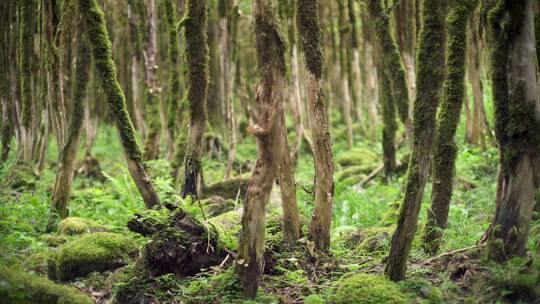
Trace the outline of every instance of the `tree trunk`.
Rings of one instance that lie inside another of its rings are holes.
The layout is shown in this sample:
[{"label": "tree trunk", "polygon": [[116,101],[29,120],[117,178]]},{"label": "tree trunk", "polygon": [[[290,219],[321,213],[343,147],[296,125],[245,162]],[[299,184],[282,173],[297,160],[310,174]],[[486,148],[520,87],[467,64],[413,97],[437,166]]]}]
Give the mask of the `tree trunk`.
[{"label": "tree trunk", "polygon": [[398,110],[399,116],[405,128],[407,137],[411,139],[412,133],[411,121],[409,115],[409,97],[406,74],[401,59],[397,45],[391,34],[391,30],[390,23],[385,13],[385,9],[380,0],[368,0],[367,6],[373,25],[374,32],[377,36],[378,48],[381,53],[379,60],[384,72],[388,78],[394,102]]},{"label": "tree trunk", "polygon": [[383,164],[386,178],[388,180],[392,179],[396,169],[397,164],[396,157],[395,135],[397,130],[396,113],[396,108],[391,95],[390,83],[385,73],[380,69],[381,73],[378,73],[378,78],[380,83],[379,98],[381,102],[381,109],[383,121],[382,141],[383,151]]},{"label": "tree trunk", "polygon": [[315,207],[310,226],[310,239],[314,241],[316,248],[323,251],[328,251],[330,244],[330,233],[332,214],[332,203],[334,192],[333,173],[334,169],[332,153],[332,143],[330,134],[326,101],[322,91],[322,84],[323,56],[321,45],[318,4],[318,0],[297,0],[297,19],[301,45],[304,53],[306,69],[306,78],[308,105],[311,131],[314,143],[313,147],[315,168]]},{"label": "tree trunk", "polygon": [[156,60],[157,48],[157,35],[156,30],[157,24],[157,17],[155,3],[156,0],[149,0],[146,6],[149,20],[147,38],[147,46],[144,52],[145,65],[146,69],[146,108],[148,131],[146,135],[144,146],[144,160],[151,160],[159,158],[159,141],[161,124],[160,120],[159,105],[159,96],[161,89],[158,84],[157,77],[157,70],[158,68]]},{"label": "tree trunk", "polygon": [[258,286],[259,277],[264,267],[263,253],[265,248],[264,244],[265,224],[265,207],[267,203],[277,175],[279,166],[283,162],[282,155],[283,151],[282,126],[283,112],[282,103],[285,78],[284,43],[280,36],[273,7],[268,0],[254,0],[253,5],[254,24],[259,70],[261,81],[257,89],[257,101],[259,106],[258,123],[250,127],[250,132],[257,138],[258,148],[258,157],[256,165],[252,173],[245,199],[242,220],[242,229],[239,246],[239,257],[237,261],[237,272],[244,287],[245,296],[255,298]]},{"label": "tree trunk", "polygon": [[417,95],[414,103],[413,118],[413,141],[411,158],[409,163],[404,197],[396,230],[392,238],[390,252],[386,267],[386,272],[393,281],[404,280],[406,273],[407,261],[416,229],[418,216],[430,168],[430,160],[435,130],[435,116],[439,98],[439,94],[444,74],[444,47],[445,37],[444,26],[446,1],[430,0],[423,0],[423,25],[419,40],[417,77],[416,81]]},{"label": "tree trunk", "polygon": [[540,104],[536,79],[536,70],[535,35],[532,0],[508,1],[500,0],[489,13],[490,41],[492,51],[491,60],[492,67],[491,72],[495,108],[496,130],[500,153],[495,216],[486,234],[490,256],[498,260],[505,260],[514,256],[520,256],[525,254],[530,222],[533,214],[535,192],[538,186],[540,153]]},{"label": "tree trunk", "polygon": [[133,0],[129,0],[127,6],[127,13],[129,28],[131,55],[131,83],[133,111],[135,117],[135,121],[138,130],[144,139],[146,136],[146,124],[143,113],[143,108],[141,100],[140,81],[140,52],[141,46],[137,21],[134,13],[135,7]]},{"label": "tree trunk", "polygon": [[416,21],[415,2],[419,2],[421,0],[403,0],[398,3],[394,10],[395,14],[394,14],[396,22],[395,23],[396,40],[407,75],[407,79],[409,98],[410,100],[414,100],[415,96],[415,60],[416,38]]},{"label": "tree trunk", "polygon": [[346,24],[345,15],[345,0],[338,0],[338,10],[339,16],[338,21],[339,41],[340,77],[342,85],[342,90],[341,94],[342,98],[342,112],[346,127],[347,145],[349,149],[353,147],[353,138],[352,113],[352,105],[353,103],[351,91],[351,87],[352,81],[350,81],[350,53],[348,39],[348,24]]},{"label": "tree trunk", "polygon": [[108,100],[111,115],[116,124],[117,130],[122,143],[129,171],[142,197],[147,208],[160,207],[160,202],[151,180],[143,167],[141,158],[142,154],[140,148],[135,139],[135,131],[133,125],[126,108],[125,96],[119,85],[116,72],[112,58],[110,40],[107,32],[103,13],[96,0],[79,0],[80,11],[86,27],[87,36],[90,43],[96,69],[100,76],[103,89]]},{"label": "tree trunk", "polygon": [[70,196],[76,158],[79,146],[84,118],[84,100],[89,77],[90,53],[86,40],[81,30],[79,30],[77,41],[77,62],[74,89],[72,99],[73,103],[71,112],[70,125],[67,140],[60,155],[58,168],[52,194],[51,218],[49,222],[50,226],[56,221],[58,217],[63,219],[68,216],[68,205]]},{"label": "tree trunk", "polygon": [[188,98],[189,104],[190,122],[186,147],[185,170],[184,181],[182,189],[182,197],[189,195],[200,198],[203,184],[203,178],[201,161],[202,153],[202,141],[207,118],[206,101],[208,93],[209,65],[209,54],[207,30],[208,22],[207,10],[207,5],[206,1],[194,0],[187,1],[187,12],[184,20],[186,49],[186,55],[188,74]]},{"label": "tree trunk", "polygon": [[433,171],[433,183],[431,201],[431,207],[427,215],[427,221],[423,233],[424,250],[431,255],[435,254],[439,248],[443,232],[447,225],[449,208],[452,196],[452,186],[457,148],[454,138],[459,121],[465,90],[464,84],[467,41],[467,21],[475,6],[475,1],[467,0],[459,0],[454,3],[447,19],[447,43],[446,50],[447,54],[446,63],[447,69],[440,106],[437,119],[434,154],[433,159],[434,166]]}]

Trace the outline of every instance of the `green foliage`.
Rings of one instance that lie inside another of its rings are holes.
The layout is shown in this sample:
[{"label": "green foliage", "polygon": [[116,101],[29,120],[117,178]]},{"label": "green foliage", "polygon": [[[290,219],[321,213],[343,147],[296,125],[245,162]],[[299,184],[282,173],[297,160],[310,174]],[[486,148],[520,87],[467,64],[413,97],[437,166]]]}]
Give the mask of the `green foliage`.
[{"label": "green foliage", "polygon": [[540,298],[540,255],[534,254],[531,258],[517,257],[510,259],[504,265],[491,264],[491,270],[493,274],[492,280],[499,289],[500,294],[502,298],[512,301],[522,300],[524,301],[536,299]]}]

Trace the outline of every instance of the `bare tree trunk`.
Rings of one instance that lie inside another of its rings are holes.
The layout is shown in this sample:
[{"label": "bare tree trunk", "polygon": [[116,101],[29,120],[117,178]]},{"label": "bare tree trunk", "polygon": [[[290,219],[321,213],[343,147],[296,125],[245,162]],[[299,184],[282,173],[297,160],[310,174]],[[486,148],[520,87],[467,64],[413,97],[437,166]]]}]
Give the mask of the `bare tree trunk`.
[{"label": "bare tree trunk", "polygon": [[446,1],[434,0],[424,0],[422,12],[423,27],[420,36],[418,52],[417,95],[414,103],[413,118],[413,141],[411,157],[409,163],[404,197],[396,230],[393,235],[390,249],[390,253],[386,267],[386,272],[392,281],[399,281],[405,278],[408,257],[416,230],[417,222],[425,187],[429,173],[431,153],[435,131],[435,119],[441,85],[444,78],[444,47],[441,51],[441,46],[444,46],[445,38],[444,26],[446,6]]},{"label": "bare tree trunk", "polygon": [[[532,4],[533,0],[507,1],[500,0],[489,13],[489,20],[492,48],[491,65],[492,63],[491,75],[493,83],[496,125],[496,131],[500,153],[495,216],[486,234],[488,241],[488,250],[491,256],[498,260],[505,260],[511,257],[524,255],[526,248],[530,223],[533,213],[535,192],[539,185],[540,143],[539,137],[540,119],[540,104],[536,79],[536,70],[537,62],[535,46],[535,31]],[[510,20],[504,28],[502,20]]]},{"label": "bare tree trunk", "polygon": [[282,114],[281,122],[282,128],[283,151],[282,158],[279,168],[279,177],[282,200],[283,218],[284,242],[290,245],[296,240],[299,239],[301,234],[299,213],[297,205],[296,186],[294,175],[294,168],[289,151],[289,148],[284,114]]},{"label": "bare tree trunk", "polygon": [[142,197],[147,208],[160,207],[160,202],[151,180],[144,168],[142,164],[141,150],[135,139],[135,131],[133,125],[126,108],[125,96],[120,87],[118,82],[111,51],[110,41],[105,24],[104,15],[96,0],[80,0],[79,3],[81,14],[86,27],[87,36],[90,43],[96,69],[100,76],[103,89],[107,97],[112,118],[115,122],[120,139],[122,143],[129,171]]},{"label": "bare tree trunk", "polygon": [[[367,132],[372,140],[376,140],[376,134],[378,122],[378,114],[377,105],[379,104],[378,81],[376,70],[374,50],[369,31],[368,25],[364,23],[363,25],[364,37],[364,52],[365,72],[366,86],[365,84],[369,119],[367,124],[368,128]],[[363,20],[366,21],[365,17]]]},{"label": "bare tree trunk", "polygon": [[157,46],[157,35],[156,30],[157,24],[157,18],[155,2],[157,0],[149,0],[147,7],[148,18],[149,20],[147,39],[148,40],[144,55],[146,70],[146,85],[147,89],[146,94],[147,119],[148,125],[148,131],[146,135],[144,146],[144,160],[151,160],[159,157],[159,146],[160,130],[161,126],[159,108],[159,96],[161,89],[158,84],[157,77],[157,70],[158,68],[156,60]]},{"label": "bare tree trunk", "polygon": [[308,105],[311,131],[314,143],[313,147],[315,168],[315,208],[310,227],[310,237],[314,242],[317,249],[327,251],[330,245],[330,232],[332,216],[332,204],[334,192],[333,173],[334,169],[332,153],[332,142],[330,134],[327,107],[322,88],[323,55],[321,45],[318,5],[318,0],[298,0],[297,5],[298,26],[306,67],[306,76]]},{"label": "bare tree trunk", "polygon": [[68,205],[70,196],[76,158],[82,132],[82,128],[84,119],[84,100],[89,77],[90,53],[86,40],[81,30],[79,30],[77,41],[77,63],[75,81],[73,95],[72,99],[73,103],[72,107],[68,137],[66,143],[61,152],[59,162],[58,169],[52,193],[51,218],[49,222],[50,227],[56,222],[57,218],[64,218],[68,216]]},{"label": "bare tree trunk", "polygon": [[267,203],[277,175],[279,166],[282,161],[283,129],[282,125],[283,113],[282,103],[285,80],[284,41],[283,43],[276,23],[275,8],[269,1],[261,0],[255,0],[253,4],[256,44],[259,66],[259,72],[262,78],[257,90],[257,98],[259,110],[258,117],[258,123],[250,127],[250,132],[256,136],[258,145],[258,157],[256,165],[252,173],[244,202],[244,208],[242,218],[242,228],[236,269],[244,288],[245,297],[255,298],[258,286],[259,276],[263,273],[264,264],[263,255],[264,251],[265,217],[265,207]]},{"label": "bare tree trunk", "polygon": [[346,128],[347,144],[349,150],[353,145],[353,139],[352,112],[352,106],[353,102],[351,92],[350,70],[349,45],[347,42],[348,34],[348,25],[345,20],[345,0],[338,0],[338,11],[339,15],[338,22],[339,39],[340,75],[342,90],[341,94],[342,98],[342,113]]},{"label": "bare tree trunk", "polygon": [[137,22],[134,12],[134,7],[133,0],[129,0],[127,7],[127,14],[129,26],[131,48],[131,81],[133,112],[135,117],[135,121],[138,130],[141,134],[143,138],[146,138],[146,123],[143,112],[143,107],[141,99],[141,92],[139,83],[140,81],[140,51],[141,47]]},{"label": "bare tree trunk", "polygon": [[291,63],[291,74],[292,84],[291,97],[294,121],[295,121],[295,129],[296,137],[294,146],[291,153],[292,163],[296,164],[298,159],[299,153],[303,139],[304,128],[303,115],[305,111],[304,106],[304,102],[301,97],[300,88],[300,80],[298,58],[298,49],[296,43],[291,46],[292,50]]},{"label": "bare tree trunk", "polygon": [[186,54],[188,73],[188,93],[190,121],[186,150],[184,183],[182,189],[182,197],[189,195],[199,198],[201,195],[203,183],[203,175],[201,162],[202,152],[202,142],[207,116],[207,110],[206,108],[208,91],[209,67],[209,54],[207,30],[208,22],[206,1],[192,0],[187,1],[187,9],[186,18],[184,19],[186,48]]},{"label": "bare tree trunk", "polygon": [[421,0],[403,0],[398,3],[394,10],[395,14],[394,13],[395,19],[396,41],[400,52],[404,67],[407,72],[407,79],[409,99],[414,101],[416,88],[415,81],[415,60],[416,38],[416,7],[415,2],[419,2]]},{"label": "bare tree trunk", "polygon": [[381,112],[383,120],[382,145],[383,147],[383,163],[386,179],[391,180],[397,167],[395,137],[397,131],[396,112],[395,104],[393,103],[390,86],[390,81],[382,69],[379,69],[378,78],[380,83],[379,98],[381,102]]}]

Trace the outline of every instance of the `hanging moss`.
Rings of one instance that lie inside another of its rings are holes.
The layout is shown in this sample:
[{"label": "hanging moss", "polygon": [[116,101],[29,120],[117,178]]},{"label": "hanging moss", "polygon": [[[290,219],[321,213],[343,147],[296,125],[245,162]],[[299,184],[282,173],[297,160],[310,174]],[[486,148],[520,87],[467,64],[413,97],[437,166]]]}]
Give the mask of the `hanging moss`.
[{"label": "hanging moss", "polygon": [[105,18],[104,14],[96,0],[79,0],[80,10],[85,23],[89,41],[92,47],[92,53],[96,67],[101,79],[103,89],[107,97],[111,113],[116,123],[120,138],[128,156],[132,159],[140,161],[142,153],[140,148],[136,141],[134,127],[126,107],[125,96],[118,82],[116,70],[112,57],[112,51],[111,42],[105,24]]},{"label": "hanging moss", "polygon": [[401,120],[404,124],[408,124],[409,118],[409,96],[406,77],[406,73],[400,56],[399,49],[391,32],[391,28],[389,19],[384,10],[385,6],[382,0],[366,0],[368,9],[372,20],[374,32],[375,32],[382,56],[379,57],[385,73],[388,78],[393,97]]},{"label": "hanging moss", "polygon": [[452,192],[452,184],[457,148],[454,139],[462,107],[465,89],[464,85],[467,39],[467,22],[476,4],[476,0],[461,0],[455,2],[447,18],[447,42],[446,77],[443,89],[443,94],[437,118],[435,145],[433,160],[433,186],[430,211],[428,213],[428,218],[423,235],[424,247],[426,251],[432,254],[436,253],[442,236],[442,229],[446,228],[449,208]]},{"label": "hanging moss", "polygon": [[297,18],[298,28],[300,35],[300,44],[303,50],[307,69],[318,78],[322,78],[324,58],[320,47],[321,43],[321,36],[319,20],[318,18],[319,14],[318,1],[308,0],[297,0]]}]

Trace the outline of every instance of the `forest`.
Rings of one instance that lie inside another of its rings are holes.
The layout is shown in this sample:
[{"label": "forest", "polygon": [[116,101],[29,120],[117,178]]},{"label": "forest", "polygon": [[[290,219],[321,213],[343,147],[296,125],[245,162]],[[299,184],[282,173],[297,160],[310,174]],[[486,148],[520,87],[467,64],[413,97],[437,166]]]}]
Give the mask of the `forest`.
[{"label": "forest", "polygon": [[395,304],[408,303],[540,303],[540,0],[0,0],[0,304],[173,303]]}]

